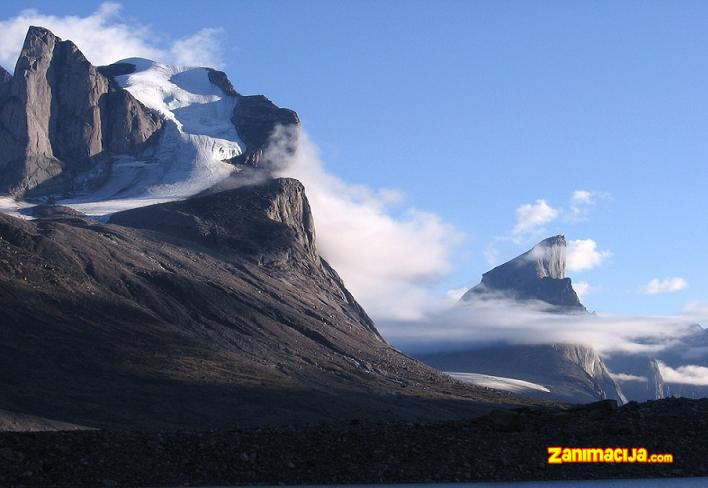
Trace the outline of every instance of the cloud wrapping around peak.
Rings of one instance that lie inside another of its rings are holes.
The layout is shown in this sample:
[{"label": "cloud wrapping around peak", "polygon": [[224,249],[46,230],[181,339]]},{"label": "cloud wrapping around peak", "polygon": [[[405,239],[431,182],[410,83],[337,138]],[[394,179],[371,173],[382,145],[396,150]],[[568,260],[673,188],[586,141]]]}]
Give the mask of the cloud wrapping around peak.
[{"label": "cloud wrapping around peak", "polygon": [[[461,234],[452,226],[435,214],[412,208],[400,208],[401,192],[386,190],[377,191],[365,186],[350,184],[328,173],[315,146],[304,131],[293,134],[294,128],[280,128],[275,133],[265,156],[270,163],[278,168],[277,176],[292,177],[302,181],[313,212],[319,252],[338,272],[353,295],[375,319],[418,319],[431,307],[450,300],[445,297],[435,297],[430,286],[451,269],[450,256],[452,247],[461,241]],[[290,143],[298,141],[295,147]]]},{"label": "cloud wrapping around peak", "polygon": [[523,345],[562,344],[577,344],[590,346],[606,357],[617,353],[628,354],[652,354],[680,344],[685,338],[694,337],[696,333],[695,325],[688,318],[681,316],[627,316],[604,314],[563,314],[545,302],[517,301],[500,293],[487,299],[480,299],[454,307],[442,308],[416,321],[385,321],[379,324],[379,329],[388,340],[405,351],[416,352],[450,351],[472,349],[488,344],[501,343]]},{"label": "cloud wrapping around peak", "polygon": [[654,278],[647,283],[642,289],[643,293],[651,295],[676,292],[688,288],[688,283],[684,278],[678,277],[673,277],[664,279]]},{"label": "cloud wrapping around peak", "polygon": [[122,6],[118,3],[106,2],[101,4],[97,10],[87,16],[77,16],[73,15],[59,16],[45,14],[35,9],[24,10],[17,15],[0,21],[0,64],[5,67],[12,73],[23,44],[28,29],[31,25],[45,27],[62,39],[73,41],[93,65],[105,65],[130,57],[141,57],[171,64],[217,67],[221,66],[219,39],[220,29],[203,29],[191,36],[171,42],[166,42],[148,26],[133,22],[127,23],[121,17]]}]

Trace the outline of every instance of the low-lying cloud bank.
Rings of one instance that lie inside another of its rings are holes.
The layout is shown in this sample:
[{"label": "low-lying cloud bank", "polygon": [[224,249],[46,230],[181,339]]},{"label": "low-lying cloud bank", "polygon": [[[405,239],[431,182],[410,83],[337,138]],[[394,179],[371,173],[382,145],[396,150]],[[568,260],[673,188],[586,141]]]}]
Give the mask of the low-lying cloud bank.
[{"label": "low-lying cloud bank", "polygon": [[708,367],[697,365],[687,365],[673,368],[660,361],[658,363],[660,371],[665,382],[669,383],[673,383],[700,386],[708,386]]},{"label": "low-lying cloud bank", "polygon": [[[418,321],[382,321],[377,325],[385,337],[402,350],[413,353],[434,353],[473,349],[493,344],[536,345],[557,343],[580,344],[592,347],[605,357],[617,355],[641,355],[653,357],[667,351],[679,351],[686,364],[673,367],[659,361],[660,371],[666,383],[702,386],[708,385],[708,367],[704,366],[708,358],[708,348],[700,345],[708,343],[704,330],[696,324],[694,316],[624,316],[604,314],[559,314],[546,304],[539,302],[519,302],[499,296],[493,298],[443,309]],[[619,382],[646,381],[646,378],[625,374],[620,371],[614,377]]]},{"label": "low-lying cloud bank", "polygon": [[391,342],[408,351],[427,351],[458,350],[493,343],[524,344],[570,343],[592,346],[602,355],[611,355],[617,353],[654,353],[679,344],[683,339],[696,333],[696,324],[687,318],[672,316],[624,316],[604,314],[556,314],[552,307],[541,302],[519,302],[500,296],[440,310],[417,321],[383,321],[378,324],[382,332]]}]

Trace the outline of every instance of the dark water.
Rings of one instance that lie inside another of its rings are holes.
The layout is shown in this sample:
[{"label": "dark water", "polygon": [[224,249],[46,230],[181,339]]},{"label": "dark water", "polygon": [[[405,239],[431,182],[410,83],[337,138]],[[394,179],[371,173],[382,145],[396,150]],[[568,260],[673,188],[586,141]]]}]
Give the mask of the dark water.
[{"label": "dark water", "polygon": [[[443,483],[439,484],[425,483],[416,484],[342,485],[312,485],[306,488],[438,488],[641,488],[667,488],[671,487],[684,488],[708,488],[708,477],[698,478],[676,478],[654,479],[610,480],[572,481],[517,482],[481,483]],[[289,488],[284,486],[272,487],[264,487],[257,488]],[[214,488],[228,488],[226,487],[210,487]]]}]

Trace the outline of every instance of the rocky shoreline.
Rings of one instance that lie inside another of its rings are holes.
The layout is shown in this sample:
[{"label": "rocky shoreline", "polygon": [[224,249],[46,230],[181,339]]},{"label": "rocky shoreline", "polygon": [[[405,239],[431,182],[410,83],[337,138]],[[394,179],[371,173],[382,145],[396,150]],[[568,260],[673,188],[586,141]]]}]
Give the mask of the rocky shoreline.
[{"label": "rocky shoreline", "polygon": [[[708,476],[708,400],[672,399],[637,404],[633,402],[619,408],[611,401],[563,409],[526,408],[497,412],[472,420],[431,423],[385,423],[355,419],[327,425],[203,432],[154,433],[97,431],[0,433],[0,487],[63,486],[184,486],[246,484],[291,484],[429,482],[669,477]],[[555,445],[574,447],[646,447],[650,453],[673,453],[674,464],[580,464],[548,465],[546,447]]]}]

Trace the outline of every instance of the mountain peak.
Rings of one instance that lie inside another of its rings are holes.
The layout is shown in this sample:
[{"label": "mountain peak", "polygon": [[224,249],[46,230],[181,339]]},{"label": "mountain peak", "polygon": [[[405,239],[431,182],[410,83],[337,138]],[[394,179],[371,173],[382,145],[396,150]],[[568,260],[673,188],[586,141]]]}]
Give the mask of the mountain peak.
[{"label": "mountain peak", "polygon": [[[537,278],[541,278],[548,277],[556,279],[561,279],[565,278],[566,257],[566,241],[564,235],[557,235],[543,240],[526,253],[512,261],[522,261],[526,260],[534,264]],[[522,265],[525,263],[521,262],[517,265]]]},{"label": "mountain peak", "polygon": [[462,297],[462,301],[469,301],[481,295],[493,293],[504,293],[515,299],[526,300],[540,300],[550,304],[571,310],[585,310],[572,286],[570,278],[565,277],[566,261],[566,241],[564,235],[556,235],[543,240],[528,251],[513,259],[483,274],[481,283],[471,289]]}]

